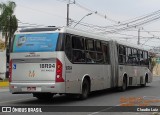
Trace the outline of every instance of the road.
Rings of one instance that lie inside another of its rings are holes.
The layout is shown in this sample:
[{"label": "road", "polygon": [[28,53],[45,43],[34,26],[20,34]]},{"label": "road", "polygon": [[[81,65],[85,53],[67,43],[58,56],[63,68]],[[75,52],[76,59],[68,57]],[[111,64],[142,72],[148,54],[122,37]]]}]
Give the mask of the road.
[{"label": "road", "polygon": [[[87,100],[82,100],[82,101],[70,98],[68,98],[65,96],[58,96],[60,95],[55,96],[52,100],[48,101],[40,101],[35,98],[30,94],[11,94],[8,90],[7,88],[0,89],[0,105],[3,106],[40,106],[38,105],[45,106],[89,106],[119,106],[126,103],[127,102],[122,102],[125,101],[121,99],[124,99],[134,98],[138,99],[139,97],[145,99],[156,99],[160,100],[160,81],[160,77],[154,77],[153,82],[145,87],[132,87],[127,90],[128,91],[123,92],[119,92],[116,90],[108,90],[93,92]],[[99,111],[95,112],[87,112],[77,113],[76,114],[80,115],[91,115],[110,114],[108,115],[112,114],[127,115],[128,113],[129,112],[124,112],[120,113],[112,112],[111,113],[107,112],[102,112]],[[154,112],[151,113],[149,112],[147,113],[143,112],[137,113],[138,112],[134,113],[130,113],[130,115],[146,114],[150,115]],[[160,101],[159,102],[149,103],[151,105],[160,106]],[[72,114],[74,115],[75,113],[73,111],[72,113],[66,112],[65,114],[67,114],[69,115]],[[58,112],[56,114],[60,115],[65,113]],[[50,113],[46,113],[47,115]]]}]

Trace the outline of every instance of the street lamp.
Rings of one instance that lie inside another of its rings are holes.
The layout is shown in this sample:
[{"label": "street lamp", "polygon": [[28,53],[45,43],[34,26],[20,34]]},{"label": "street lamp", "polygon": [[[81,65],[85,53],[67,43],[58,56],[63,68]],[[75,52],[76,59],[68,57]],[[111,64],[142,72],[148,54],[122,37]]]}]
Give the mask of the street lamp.
[{"label": "street lamp", "polygon": [[80,22],[86,17],[93,14],[94,13],[89,13],[87,14],[80,20],[76,23],[74,27],[78,25],[79,23]]}]

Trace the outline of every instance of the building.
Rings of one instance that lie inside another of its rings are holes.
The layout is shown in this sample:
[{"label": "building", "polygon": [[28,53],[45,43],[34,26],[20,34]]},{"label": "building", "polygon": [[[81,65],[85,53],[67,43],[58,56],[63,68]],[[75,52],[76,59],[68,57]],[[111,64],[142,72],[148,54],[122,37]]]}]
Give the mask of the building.
[{"label": "building", "polygon": [[5,42],[2,36],[2,32],[0,32],[0,52],[3,52],[5,49]]},{"label": "building", "polygon": [[2,40],[2,34],[0,31],[0,80],[3,79],[7,78],[6,77],[6,55],[5,44],[4,46],[5,43],[3,38]]}]

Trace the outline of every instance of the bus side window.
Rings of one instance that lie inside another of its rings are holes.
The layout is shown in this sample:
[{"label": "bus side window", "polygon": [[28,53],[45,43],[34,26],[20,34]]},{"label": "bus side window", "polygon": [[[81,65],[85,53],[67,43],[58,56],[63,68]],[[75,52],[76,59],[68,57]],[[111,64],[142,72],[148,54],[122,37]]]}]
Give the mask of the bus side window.
[{"label": "bus side window", "polygon": [[72,40],[70,35],[66,35],[65,44],[65,51],[66,55],[71,62],[72,60]]},{"label": "bus side window", "polygon": [[85,62],[85,58],[84,45],[84,38],[77,36],[72,36],[72,41],[73,55],[73,62],[76,63],[84,63]]},{"label": "bus side window", "polygon": [[73,50],[73,62],[76,63],[81,63],[85,62],[85,53],[83,51],[79,50]]},{"label": "bus side window", "polygon": [[134,66],[135,65],[138,65],[138,54],[137,49],[133,49],[132,57],[133,61]]},{"label": "bus side window", "polygon": [[96,46],[97,58],[97,63],[101,64],[104,63],[104,58],[103,54],[102,49],[101,41],[95,41]]},{"label": "bus side window", "polygon": [[84,50],[84,38],[83,38],[76,36],[72,36],[72,48],[75,49]]},{"label": "bus side window", "polygon": [[96,43],[96,51],[98,52],[102,52],[101,42],[99,41],[94,42]]},{"label": "bus side window", "polygon": [[128,61],[127,59],[127,64],[132,64],[132,52],[131,48],[128,47],[127,50],[127,55],[128,59],[127,57]]},{"label": "bus side window", "polygon": [[140,51],[140,65],[143,65],[143,60],[144,62],[143,57],[143,51]]},{"label": "bus side window", "polygon": [[86,39],[86,62],[89,63],[96,63],[96,53],[94,45],[95,46],[94,44],[94,40],[92,39]]},{"label": "bus side window", "polygon": [[102,46],[103,52],[105,63],[109,64],[109,48],[108,44],[103,44]]},{"label": "bus side window", "polygon": [[144,51],[144,65],[148,66],[149,65],[148,52]]},{"label": "bus side window", "polygon": [[94,44],[94,40],[90,39],[86,39],[86,50],[95,51]]},{"label": "bus side window", "polygon": [[86,59],[87,63],[96,63],[96,53],[94,52],[88,52],[90,51],[86,52]]},{"label": "bus side window", "polygon": [[120,64],[125,64],[126,62],[126,48],[124,46],[120,45],[119,46],[119,51],[118,55],[119,53],[118,59]]}]

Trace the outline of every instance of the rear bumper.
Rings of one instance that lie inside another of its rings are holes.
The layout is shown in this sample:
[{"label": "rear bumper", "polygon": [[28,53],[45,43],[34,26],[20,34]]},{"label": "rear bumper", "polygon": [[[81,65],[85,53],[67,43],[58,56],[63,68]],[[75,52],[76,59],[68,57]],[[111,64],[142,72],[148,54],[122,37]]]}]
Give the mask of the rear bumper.
[{"label": "rear bumper", "polygon": [[15,83],[11,82],[9,86],[10,92],[14,94],[18,94],[29,93],[65,93],[65,85],[64,81],[63,83]]}]

